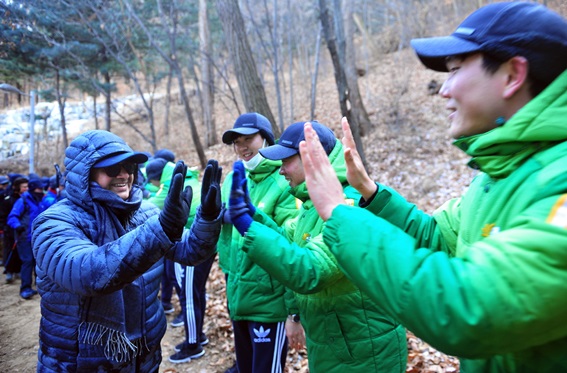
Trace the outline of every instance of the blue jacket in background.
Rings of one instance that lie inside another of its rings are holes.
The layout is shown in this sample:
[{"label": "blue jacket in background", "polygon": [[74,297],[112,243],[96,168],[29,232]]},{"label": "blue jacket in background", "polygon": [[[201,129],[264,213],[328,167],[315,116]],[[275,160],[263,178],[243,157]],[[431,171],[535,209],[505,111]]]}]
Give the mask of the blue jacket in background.
[{"label": "blue jacket in background", "polygon": [[11,211],[8,216],[7,221],[8,225],[15,230],[21,226],[26,228],[25,236],[22,235],[18,236],[15,234],[17,239],[25,238],[31,242],[32,234],[31,227],[34,220],[41,212],[40,202],[36,201],[33,196],[29,191],[25,191],[16,201],[13,206]]}]

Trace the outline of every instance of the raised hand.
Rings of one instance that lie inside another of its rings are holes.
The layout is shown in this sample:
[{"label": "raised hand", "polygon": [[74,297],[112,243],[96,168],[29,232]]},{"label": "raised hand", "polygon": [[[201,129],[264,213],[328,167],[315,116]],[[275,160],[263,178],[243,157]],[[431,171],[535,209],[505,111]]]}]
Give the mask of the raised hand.
[{"label": "raised hand", "polygon": [[183,161],[178,161],[174,169],[169,190],[165,200],[163,209],[160,213],[159,218],[160,223],[164,231],[171,241],[177,241],[181,239],[184,227],[188,219],[190,211],[192,196],[192,190],[189,185],[182,191],[187,169]]},{"label": "raised hand", "polygon": [[304,126],[304,131],[306,140],[300,143],[300,152],[305,174],[306,182],[310,198],[321,218],[325,221],[329,219],[334,208],[340,204],[345,204],[343,189],[323,147],[320,142],[316,132],[308,121]]},{"label": "raised hand", "polygon": [[355,142],[347,118],[343,117],[341,122],[343,133],[342,141],[344,148],[344,156],[347,169],[347,179],[350,185],[354,187],[362,196],[366,201],[375,193],[377,186],[372,180],[367,173],[361,158],[357,150]]},{"label": "raised hand", "polygon": [[231,193],[229,199],[229,213],[230,219],[240,234],[244,236],[253,221],[252,217],[255,211],[255,207],[250,202],[248,195],[247,184],[244,167],[242,161],[236,161],[233,166],[233,172]]},{"label": "raised hand", "polygon": [[211,158],[206,166],[201,187],[201,216],[206,220],[211,221],[216,219],[219,215],[222,207],[221,196],[220,181],[222,173],[222,167],[219,167],[218,162]]}]

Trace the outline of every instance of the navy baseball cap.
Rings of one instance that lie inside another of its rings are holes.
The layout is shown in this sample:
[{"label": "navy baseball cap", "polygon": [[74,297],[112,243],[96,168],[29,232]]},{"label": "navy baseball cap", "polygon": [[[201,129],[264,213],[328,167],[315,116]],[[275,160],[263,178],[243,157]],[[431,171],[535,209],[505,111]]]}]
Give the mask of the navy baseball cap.
[{"label": "navy baseball cap", "polygon": [[490,4],[480,8],[466,18],[451,35],[442,37],[412,39],[411,44],[422,63],[427,67],[436,71],[447,72],[446,57],[479,52],[485,53],[501,61],[505,61],[515,56],[523,56],[529,61],[531,74],[541,82],[550,83],[567,68],[567,20],[543,5],[530,2],[501,2]]},{"label": "navy baseball cap", "polygon": [[[264,148],[259,150],[260,154],[265,158],[273,160],[281,160],[292,156],[299,153],[299,145],[301,141],[305,140],[304,127],[305,122],[296,122],[287,127],[279,139],[278,144]],[[334,148],[336,143],[336,139],[333,131],[324,125],[314,121],[311,122],[313,128],[316,132],[327,155],[331,153]]]},{"label": "navy baseball cap", "polygon": [[117,152],[105,157],[94,164],[92,168],[101,168],[111,166],[122,162],[127,161],[138,164],[144,163],[148,160],[148,156],[146,154],[139,152],[131,152],[124,151],[120,152]]},{"label": "navy baseball cap", "polygon": [[4,185],[9,184],[9,180],[8,178],[4,176],[0,176],[0,185]]},{"label": "navy baseball cap", "polygon": [[269,145],[273,145],[275,141],[271,126],[271,124],[267,118],[258,113],[246,113],[239,116],[235,122],[233,128],[223,133],[222,140],[226,144],[232,144],[237,137],[244,135],[251,135],[259,132],[265,140],[266,139]]},{"label": "navy baseball cap", "polygon": [[175,156],[174,152],[168,149],[161,149],[157,151],[156,151],[153,157],[154,158],[160,158],[165,160],[169,162],[175,163]]}]

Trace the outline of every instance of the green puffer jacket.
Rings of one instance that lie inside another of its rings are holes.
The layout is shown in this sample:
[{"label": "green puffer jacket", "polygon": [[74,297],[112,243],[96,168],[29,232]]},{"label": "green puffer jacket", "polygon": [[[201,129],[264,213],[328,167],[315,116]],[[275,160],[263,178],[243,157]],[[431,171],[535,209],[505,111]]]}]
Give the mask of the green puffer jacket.
[{"label": "green puffer jacket", "polygon": [[[188,167],[184,183],[184,188],[191,185],[193,193],[189,218],[185,228],[191,229],[190,228],[195,216],[197,208],[200,204],[201,192],[201,188],[199,180],[199,172],[197,168],[190,168]],[[151,197],[147,200],[161,209],[163,209],[165,199],[169,191],[172,177],[175,166],[175,164],[171,162],[167,162],[163,169],[160,181],[160,185],[154,196]]]},{"label": "green puffer jacket", "polygon": [[[232,224],[223,224],[218,244],[219,264],[224,273],[228,275],[227,296],[231,319],[238,321],[245,320],[264,322],[279,322],[285,320],[288,314],[297,312],[292,293],[260,267],[254,264],[240,249],[245,241]],[[252,171],[247,173],[249,191],[251,200],[254,205],[273,219],[279,224],[283,224],[287,220],[296,216],[299,211],[295,199],[289,192],[289,185],[283,176],[279,175],[281,161],[274,161],[265,159]],[[232,183],[232,172],[227,175],[222,186],[222,192],[223,200],[228,201]]]},{"label": "green puffer jacket", "polygon": [[324,238],[346,273],[375,301],[388,300],[379,304],[386,314],[397,319],[410,330],[442,351],[461,357],[461,372],[563,372],[567,370],[567,228],[567,71],[548,88],[520,110],[503,126],[483,134],[458,140],[454,143],[472,157],[470,165],[481,170],[462,199],[449,201],[431,217],[419,211],[393,191],[382,186],[368,208],[373,214],[356,207],[338,206],[328,221]]},{"label": "green puffer jacket", "polygon": [[[376,303],[363,293],[340,270],[335,259],[323,241],[322,232],[325,223],[319,217],[308,195],[305,183],[291,189],[292,193],[304,202],[298,217],[288,222],[281,228],[264,215],[256,213],[252,224],[247,233],[243,249],[250,258],[295,292],[302,324],[305,329],[310,372],[366,373],[371,372],[405,372],[407,353],[405,329],[379,311]],[[338,140],[329,157],[343,184],[345,195],[353,204],[361,198],[358,192],[347,184],[342,144]]]}]

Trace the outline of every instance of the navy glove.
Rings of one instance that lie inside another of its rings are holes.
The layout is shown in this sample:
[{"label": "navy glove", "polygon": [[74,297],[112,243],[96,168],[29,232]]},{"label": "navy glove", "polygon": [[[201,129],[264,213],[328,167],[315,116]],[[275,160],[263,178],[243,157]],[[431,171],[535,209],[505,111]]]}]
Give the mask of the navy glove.
[{"label": "navy glove", "polygon": [[24,233],[26,229],[23,225],[18,226],[15,230],[18,236]]},{"label": "navy glove", "polygon": [[234,165],[235,170],[237,168],[241,177],[241,182],[242,190],[244,193],[244,200],[247,205],[248,209],[248,212],[251,217],[253,216],[256,210],[256,208],[251,201],[248,188],[247,189],[247,184],[248,180],[245,176],[246,174],[244,166],[242,162],[241,161],[237,161]]},{"label": "navy glove", "polygon": [[244,167],[242,161],[235,161],[233,168],[232,186],[229,201],[229,211],[230,219],[240,234],[244,236],[249,228],[253,221],[252,217],[255,212],[255,207],[250,202],[249,196],[247,197],[248,193]]},{"label": "navy glove", "polygon": [[231,220],[229,211],[230,210],[226,209],[223,211],[223,215],[222,220],[223,224],[233,224],[232,220]]},{"label": "navy glove", "polygon": [[216,219],[220,213],[222,205],[221,198],[220,181],[222,173],[222,167],[219,167],[218,162],[213,159],[209,160],[205,170],[201,188],[201,216],[206,220],[211,221]]},{"label": "navy glove", "polygon": [[171,181],[170,188],[164,202],[164,206],[159,216],[160,223],[165,233],[171,241],[179,241],[182,236],[184,227],[189,217],[192,197],[192,190],[189,185],[182,191],[187,168],[182,161],[178,161],[175,166]]}]

